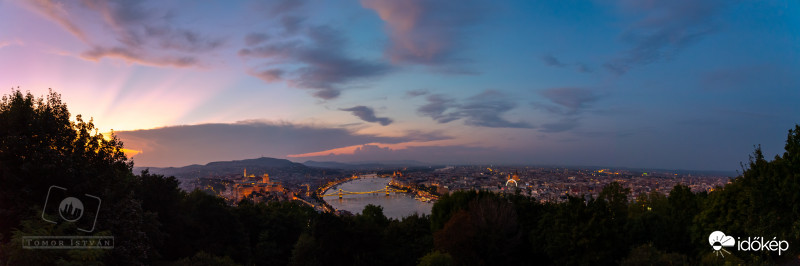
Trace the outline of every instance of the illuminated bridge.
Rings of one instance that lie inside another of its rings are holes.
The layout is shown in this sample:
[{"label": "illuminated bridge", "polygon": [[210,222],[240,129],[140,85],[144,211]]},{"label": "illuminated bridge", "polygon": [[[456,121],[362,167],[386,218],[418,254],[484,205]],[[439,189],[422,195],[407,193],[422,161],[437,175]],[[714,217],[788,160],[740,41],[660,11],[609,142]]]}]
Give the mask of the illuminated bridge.
[{"label": "illuminated bridge", "polygon": [[341,189],[339,189],[337,193],[322,195],[322,197],[339,196],[337,197],[341,198],[345,195],[369,194],[385,193],[388,196],[392,192],[398,192],[403,193],[408,191],[406,190],[402,190],[390,188],[391,187],[387,186],[383,189],[373,191],[359,192],[346,191]]}]

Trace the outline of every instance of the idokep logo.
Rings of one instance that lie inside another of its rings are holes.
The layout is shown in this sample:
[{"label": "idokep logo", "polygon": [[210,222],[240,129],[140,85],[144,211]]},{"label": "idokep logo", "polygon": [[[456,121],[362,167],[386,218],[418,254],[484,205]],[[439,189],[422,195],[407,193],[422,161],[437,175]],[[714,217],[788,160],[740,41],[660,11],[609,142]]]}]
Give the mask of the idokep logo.
[{"label": "idokep logo", "polygon": [[709,242],[717,256],[724,256],[723,252],[730,254],[731,253],[722,247],[731,247],[735,245],[735,240],[730,236],[726,236],[723,232],[719,231],[713,231],[709,236]]},{"label": "idokep logo", "polygon": [[735,247],[740,251],[770,251],[774,252],[777,251],[779,256],[785,251],[787,251],[789,247],[788,241],[784,240],[777,240],[777,236],[769,240],[763,237],[747,237],[747,239],[742,239],[738,237],[734,240],[733,236],[726,236],[722,231],[714,231],[709,236],[709,242],[716,254],[724,257],[724,253],[731,253],[723,248],[726,247]]}]

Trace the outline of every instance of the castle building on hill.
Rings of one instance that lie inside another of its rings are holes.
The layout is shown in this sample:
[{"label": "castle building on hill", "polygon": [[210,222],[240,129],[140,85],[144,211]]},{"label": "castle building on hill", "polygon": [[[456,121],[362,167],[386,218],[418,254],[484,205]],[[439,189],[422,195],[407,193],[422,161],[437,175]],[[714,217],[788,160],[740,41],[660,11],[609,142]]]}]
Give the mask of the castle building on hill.
[{"label": "castle building on hill", "polygon": [[268,197],[269,196],[274,196],[280,198],[286,197],[286,191],[280,182],[270,181],[269,174],[264,173],[261,177],[261,180],[257,180],[254,174],[248,175],[245,168],[242,180],[234,185],[234,190],[236,193],[235,201],[237,202],[248,197],[252,197],[255,202],[259,202]]}]

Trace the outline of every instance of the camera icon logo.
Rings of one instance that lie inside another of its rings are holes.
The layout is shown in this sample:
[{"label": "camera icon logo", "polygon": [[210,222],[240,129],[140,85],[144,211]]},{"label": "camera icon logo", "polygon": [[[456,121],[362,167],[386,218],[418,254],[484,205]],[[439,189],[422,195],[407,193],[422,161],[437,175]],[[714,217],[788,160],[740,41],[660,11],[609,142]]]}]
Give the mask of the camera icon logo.
[{"label": "camera icon logo", "polygon": [[42,219],[51,223],[59,223],[51,217],[59,217],[66,222],[76,223],[78,230],[88,233],[94,231],[102,200],[98,197],[90,194],[76,195],[69,195],[66,188],[53,185],[49,188],[42,213]]}]

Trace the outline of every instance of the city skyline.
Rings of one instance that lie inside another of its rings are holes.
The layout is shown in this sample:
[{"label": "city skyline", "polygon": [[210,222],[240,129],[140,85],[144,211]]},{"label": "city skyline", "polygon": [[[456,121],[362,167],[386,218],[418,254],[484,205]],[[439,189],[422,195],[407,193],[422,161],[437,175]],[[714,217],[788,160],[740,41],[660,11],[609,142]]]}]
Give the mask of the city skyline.
[{"label": "city skyline", "polygon": [[800,112],[800,33],[800,4],[789,1],[755,2],[705,1],[591,1],[530,3],[523,1],[490,4],[474,1],[403,1],[366,0],[341,2],[309,1],[248,2],[194,5],[189,2],[104,2],[10,1],[0,3],[0,13],[9,23],[0,26],[0,63],[5,72],[0,81],[5,85],[43,95],[49,87],[60,93],[74,115],[90,116],[102,131],[116,130],[137,166],[175,166],[267,156],[295,160],[339,161],[414,160],[436,163],[484,163],[582,165],[703,170],[734,170],[759,143],[769,158],[782,151],[787,130],[797,123]]}]

